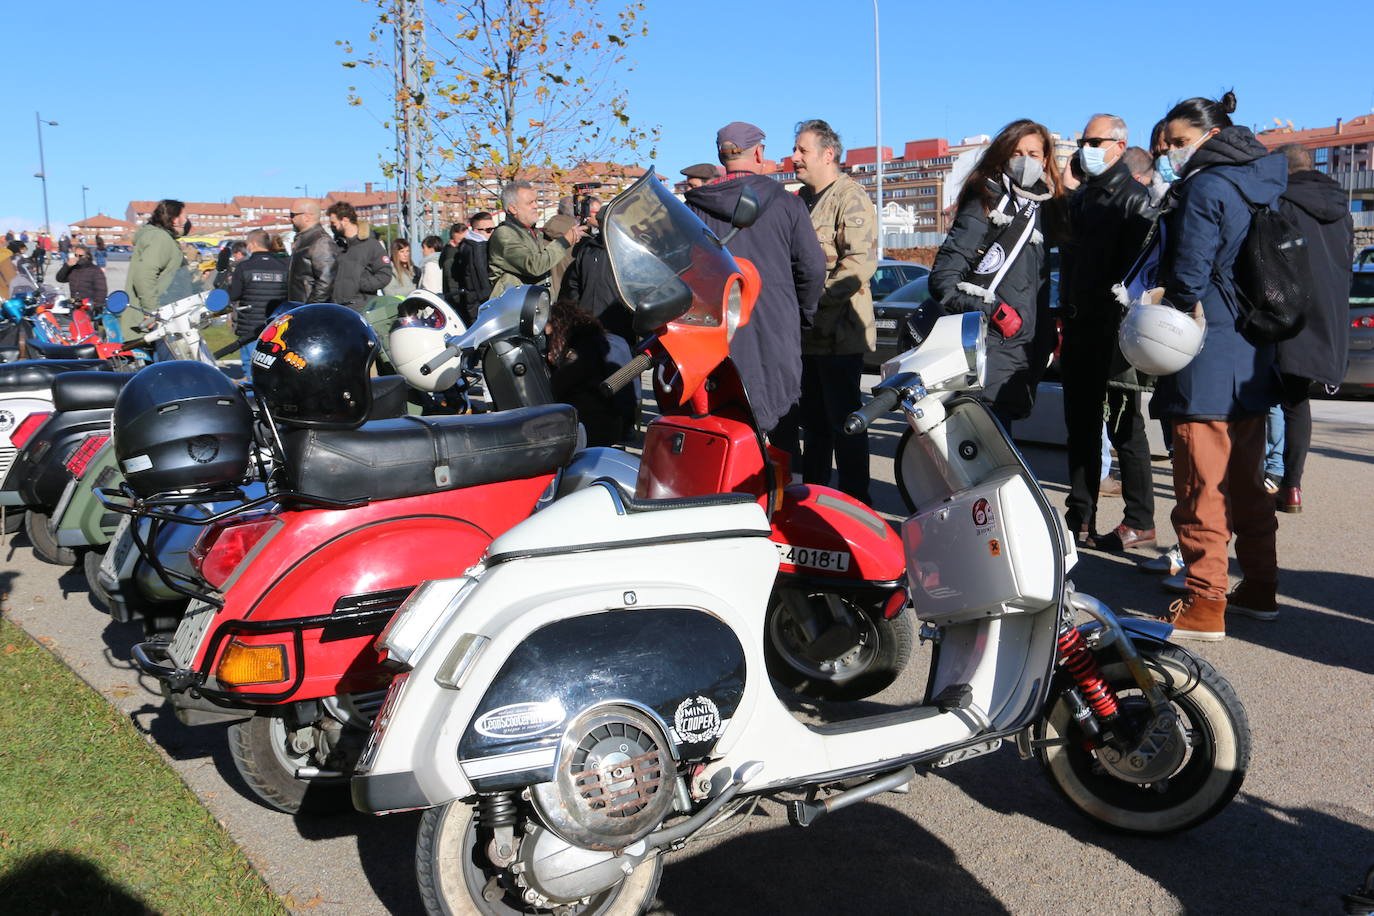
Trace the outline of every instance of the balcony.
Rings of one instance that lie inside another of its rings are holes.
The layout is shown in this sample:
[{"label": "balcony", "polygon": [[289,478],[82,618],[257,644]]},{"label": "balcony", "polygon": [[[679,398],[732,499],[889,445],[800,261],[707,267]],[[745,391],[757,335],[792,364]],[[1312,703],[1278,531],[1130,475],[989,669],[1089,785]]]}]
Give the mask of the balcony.
[{"label": "balcony", "polygon": [[1336,180],[1344,191],[1367,191],[1374,190],[1374,171],[1366,170],[1353,172],[1345,171],[1332,173],[1330,177]]}]

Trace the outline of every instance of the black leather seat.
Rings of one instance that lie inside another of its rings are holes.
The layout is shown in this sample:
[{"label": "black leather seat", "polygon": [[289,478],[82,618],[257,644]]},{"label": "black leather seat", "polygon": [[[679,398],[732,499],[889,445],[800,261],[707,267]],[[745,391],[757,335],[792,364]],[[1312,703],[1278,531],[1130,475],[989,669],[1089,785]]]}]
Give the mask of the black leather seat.
[{"label": "black leather seat", "polygon": [[16,362],[20,359],[18,347],[6,347],[0,346],[0,364]]},{"label": "black leather seat", "polygon": [[91,371],[80,371],[61,374],[53,381],[53,403],[56,411],[72,411],[113,408],[119,392],[135,373],[122,373]]},{"label": "black leather seat", "polygon": [[62,345],[33,340],[29,340],[28,347],[45,358],[54,360],[93,359],[98,357],[97,349],[94,344]]},{"label": "black leather seat", "polygon": [[60,375],[76,371],[109,370],[109,364],[102,360],[24,360],[10,363],[0,363],[0,391],[10,391],[43,388],[50,388],[54,380]]},{"label": "black leather seat", "polygon": [[284,435],[286,488],[311,495],[340,500],[368,498],[381,501],[551,473],[565,464],[576,449],[577,413],[571,406],[556,404],[473,416],[409,417],[368,422],[356,430],[295,430]]},{"label": "black leather seat", "polygon": [[371,381],[373,403],[368,419],[375,420],[399,417],[406,414],[409,394],[409,388],[404,377],[396,375],[374,377]]}]

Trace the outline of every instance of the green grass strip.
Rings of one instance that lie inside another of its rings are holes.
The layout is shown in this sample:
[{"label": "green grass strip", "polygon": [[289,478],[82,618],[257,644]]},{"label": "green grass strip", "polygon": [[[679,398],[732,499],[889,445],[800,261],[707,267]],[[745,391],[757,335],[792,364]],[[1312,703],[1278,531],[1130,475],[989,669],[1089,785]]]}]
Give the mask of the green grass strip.
[{"label": "green grass strip", "polygon": [[16,626],[0,620],[0,909],[13,913],[123,913],[280,914],[288,912],[252,870],[244,853],[127,719]]}]

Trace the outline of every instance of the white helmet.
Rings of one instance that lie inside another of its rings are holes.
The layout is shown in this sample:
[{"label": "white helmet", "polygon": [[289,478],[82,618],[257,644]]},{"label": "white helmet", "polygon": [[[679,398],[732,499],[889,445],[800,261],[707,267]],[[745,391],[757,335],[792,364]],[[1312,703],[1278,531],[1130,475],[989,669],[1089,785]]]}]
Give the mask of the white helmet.
[{"label": "white helmet", "polygon": [[1148,375],[1161,376],[1173,374],[1187,366],[1202,348],[1205,338],[1205,326],[1201,325],[1190,315],[1166,303],[1156,304],[1141,302],[1130,307],[1121,323],[1118,336],[1120,348],[1127,361],[1136,369]]},{"label": "white helmet", "polygon": [[425,391],[444,391],[459,381],[462,363],[461,355],[446,360],[427,375],[421,373],[421,367],[445,350],[448,336],[461,334],[467,329],[460,317],[441,297],[424,290],[417,290],[409,295],[398,307],[398,317],[390,333],[388,342],[392,361],[398,371],[413,388]]}]

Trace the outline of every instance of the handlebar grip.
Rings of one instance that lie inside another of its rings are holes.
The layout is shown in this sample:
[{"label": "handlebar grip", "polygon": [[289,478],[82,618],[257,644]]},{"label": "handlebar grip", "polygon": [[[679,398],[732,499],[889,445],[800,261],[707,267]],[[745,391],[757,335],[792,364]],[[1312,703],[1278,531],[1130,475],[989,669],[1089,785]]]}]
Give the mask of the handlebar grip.
[{"label": "handlebar grip", "polygon": [[213,356],[216,360],[227,356],[247,345],[248,341],[235,341],[213,352]]},{"label": "handlebar grip", "polygon": [[653,359],[647,354],[641,353],[624,365],[601,383],[600,390],[603,395],[608,397],[613,395],[632,381],[653,365]]},{"label": "handlebar grip", "polygon": [[146,346],[146,342],[144,338],[140,337],[136,337],[120,342],[122,349],[126,350]]},{"label": "handlebar grip", "polygon": [[423,376],[428,376],[446,362],[461,353],[461,348],[454,346],[448,346],[440,354],[423,364],[420,368],[420,374]]},{"label": "handlebar grip", "polygon": [[894,409],[900,401],[902,395],[900,389],[889,387],[881,387],[875,393],[873,398],[859,409],[851,413],[844,422],[843,430],[846,435],[854,435],[867,429],[876,419]]}]

